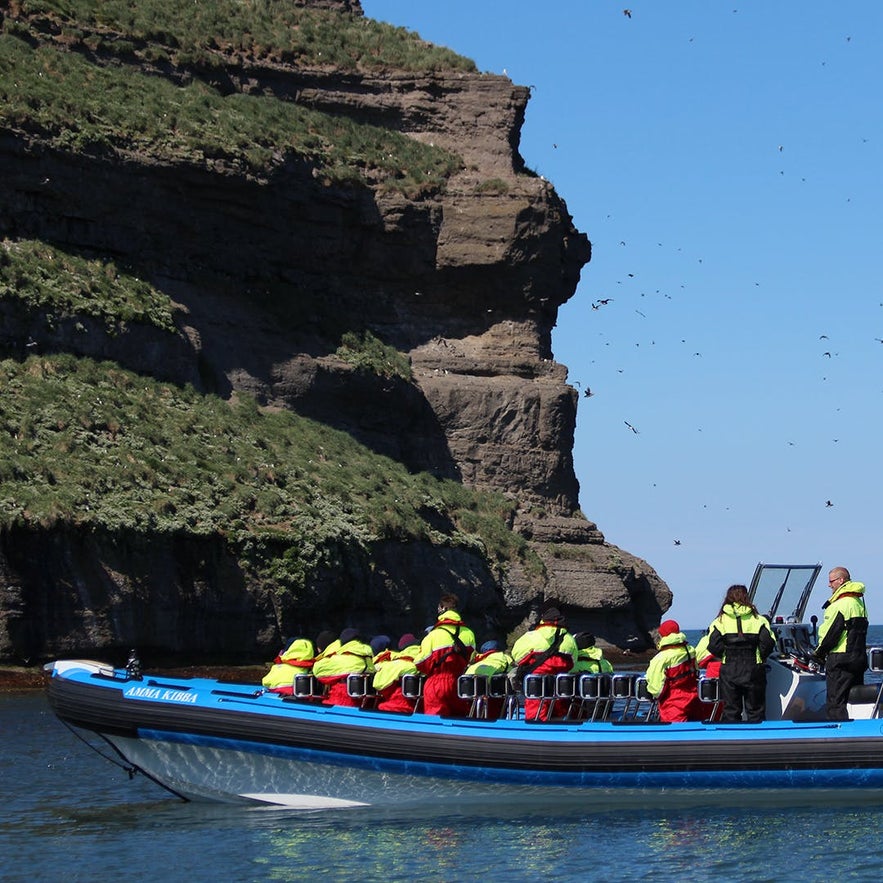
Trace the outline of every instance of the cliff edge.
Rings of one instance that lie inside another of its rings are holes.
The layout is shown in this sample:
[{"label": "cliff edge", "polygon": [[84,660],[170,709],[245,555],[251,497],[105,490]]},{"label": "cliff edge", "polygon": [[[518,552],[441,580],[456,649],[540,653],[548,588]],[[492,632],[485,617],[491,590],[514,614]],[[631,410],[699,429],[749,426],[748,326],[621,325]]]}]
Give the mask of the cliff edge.
[{"label": "cliff edge", "polygon": [[[599,529],[580,512],[572,454],[578,396],[551,350],[558,308],[572,296],[592,249],[551,184],[527,170],[517,148],[530,90],[449,61],[399,67],[362,51],[351,64],[327,63],[313,53],[214,34],[195,49],[174,29],[90,18],[22,0],[3,11],[4,83],[9,93],[26,57],[41,78],[72,79],[59,65],[76,62],[88,83],[123,74],[168,91],[156,99],[170,113],[199,88],[216,142],[184,140],[184,117],[169,121],[160,138],[145,130],[119,131],[95,109],[98,134],[87,128],[91,111],[61,125],[39,105],[0,116],[0,232],[8,252],[21,242],[37,242],[94,260],[112,261],[169,298],[175,310],[172,329],[132,320],[108,327],[77,308],[54,315],[9,291],[0,298],[0,347],[13,363],[61,353],[106,363],[226,401],[247,394],[266,412],[290,411],[345,433],[369,450],[418,472],[503,496],[511,506],[507,527],[528,542],[541,567],[514,560],[497,569],[476,549],[463,550],[385,537],[357,561],[325,562],[308,574],[299,594],[252,577],[218,534],[116,536],[63,521],[49,527],[14,518],[0,532],[0,659],[139,645],[174,656],[272,655],[284,635],[356,618],[369,630],[417,629],[429,620],[439,591],[458,591],[480,631],[504,635],[524,625],[546,597],[565,607],[572,630],[586,629],[613,645],[643,650],[672,597],[649,564],[607,543]],[[298,112],[309,144],[282,142],[270,131],[240,145],[225,127],[227,109],[238,114]],[[290,13],[368,29],[358,2],[293,3]],[[347,352],[354,339],[406,357],[400,370],[366,370]],[[134,116],[135,83],[121,101]]]}]

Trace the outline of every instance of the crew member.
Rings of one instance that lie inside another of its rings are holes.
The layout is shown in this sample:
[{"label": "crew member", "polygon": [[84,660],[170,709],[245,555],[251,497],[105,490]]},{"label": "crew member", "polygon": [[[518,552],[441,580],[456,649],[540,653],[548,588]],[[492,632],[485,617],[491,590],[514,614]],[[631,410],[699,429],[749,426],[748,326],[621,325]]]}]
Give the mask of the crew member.
[{"label": "crew member", "polygon": [[418,656],[414,661],[418,670],[427,676],[423,689],[423,708],[425,713],[447,716],[467,716],[469,709],[469,702],[458,697],[457,681],[471,660],[475,647],[474,633],[465,625],[456,609],[459,605],[459,598],[453,594],[446,594],[439,600],[437,621],[422,640]]},{"label": "crew member", "polygon": [[827,694],[826,699],[826,713],[828,720],[848,720],[847,703],[851,687],[863,684],[867,664],[866,639],[868,624],[864,584],[852,580],[846,567],[835,567],[830,571],[828,584],[832,594],[823,606],[824,612],[823,620],[819,630],[819,643],[813,655],[816,660],[825,665]]},{"label": "crew member", "polygon": [[370,646],[356,628],[346,628],[339,637],[340,647],[316,660],[313,666],[313,674],[326,688],[326,694],[322,700],[323,704],[357,707],[361,705],[361,698],[349,697],[346,681],[351,674],[374,674],[373,655]]},{"label": "crew member", "polygon": [[[512,649],[512,656],[517,666],[516,675],[518,685],[522,686],[527,675],[553,675],[570,672],[578,655],[578,649],[572,636],[567,632],[563,615],[557,607],[549,606],[541,614],[540,621],[536,627],[518,638]],[[551,702],[541,699],[525,698],[525,720],[549,720],[555,716],[563,716],[567,710],[567,703],[562,700]]]},{"label": "crew member", "polygon": [[751,602],[747,588],[743,585],[733,585],[728,588],[718,616],[709,627],[708,652],[721,659],[719,682],[720,695],[723,703],[722,723],[740,722],[744,716],[748,723],[762,722],[765,716],[766,682],[765,660],[775,647],[775,641],[768,621]]},{"label": "crew member", "polygon": [[703,714],[698,695],[698,669],[695,653],[675,620],[667,620],[659,625],[658,653],[650,660],[646,673],[648,692],[658,701],[659,719],[663,722],[684,722],[702,719]]}]

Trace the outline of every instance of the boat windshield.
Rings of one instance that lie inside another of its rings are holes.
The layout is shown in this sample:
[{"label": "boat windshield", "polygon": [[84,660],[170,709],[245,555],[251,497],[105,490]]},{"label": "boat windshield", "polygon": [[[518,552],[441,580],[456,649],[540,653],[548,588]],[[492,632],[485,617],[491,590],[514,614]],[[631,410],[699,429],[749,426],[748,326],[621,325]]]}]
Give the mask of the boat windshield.
[{"label": "boat windshield", "polygon": [[749,593],[752,601],[759,611],[770,619],[779,618],[779,622],[801,622],[815,581],[821,569],[821,563],[810,565],[775,565],[758,563],[749,589]]}]

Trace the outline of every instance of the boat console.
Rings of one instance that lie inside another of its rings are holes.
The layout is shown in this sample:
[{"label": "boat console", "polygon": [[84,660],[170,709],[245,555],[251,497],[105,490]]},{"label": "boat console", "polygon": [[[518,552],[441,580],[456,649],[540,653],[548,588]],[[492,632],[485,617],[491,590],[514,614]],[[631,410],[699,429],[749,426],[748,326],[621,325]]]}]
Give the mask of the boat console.
[{"label": "boat console", "polygon": [[[769,619],[776,641],[776,648],[767,661],[767,719],[804,721],[825,719],[826,686],[824,674],[819,665],[811,659],[818,642],[818,620],[814,614],[807,623],[804,618],[813,587],[822,567],[821,563],[810,565],[775,565],[758,563],[748,593],[758,610]],[[880,683],[854,688],[849,707],[851,718],[867,718],[880,716]],[[883,648],[869,648],[869,670],[874,673],[883,672]]]}]

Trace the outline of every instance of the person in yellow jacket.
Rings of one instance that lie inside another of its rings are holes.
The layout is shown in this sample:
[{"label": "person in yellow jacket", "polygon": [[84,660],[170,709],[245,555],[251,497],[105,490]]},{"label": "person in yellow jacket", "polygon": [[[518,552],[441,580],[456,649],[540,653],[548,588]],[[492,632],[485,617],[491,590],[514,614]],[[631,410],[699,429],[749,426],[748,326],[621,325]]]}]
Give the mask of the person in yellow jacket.
[{"label": "person in yellow jacket", "polygon": [[698,668],[695,653],[675,620],[666,620],[659,625],[658,653],[650,660],[646,673],[647,691],[658,701],[659,719],[663,722],[684,722],[702,719],[703,713],[698,694]]},{"label": "person in yellow jacket", "polygon": [[825,665],[827,694],[826,709],[827,718],[831,721],[848,719],[847,702],[851,687],[863,684],[867,662],[866,639],[868,624],[864,584],[852,580],[846,567],[835,567],[829,573],[829,584],[832,594],[824,606],[824,615],[819,631],[819,643],[813,655],[816,660]]},{"label": "person in yellow jacket", "polygon": [[313,663],[313,674],[326,688],[326,694],[322,700],[323,704],[358,707],[361,703],[361,699],[348,696],[347,681],[350,674],[374,674],[373,654],[370,646],[356,628],[348,628],[341,633],[338,648],[332,652],[328,652]]},{"label": "person in yellow jacket", "polygon": [[379,697],[377,710],[410,714],[414,711],[416,700],[405,697],[402,692],[402,678],[409,674],[417,674],[417,668],[414,661],[420,650],[419,642],[413,634],[407,633],[399,639],[397,652],[390,652],[387,657],[379,662],[375,659],[376,671],[373,680],[373,686]]},{"label": "person in yellow jacket", "polygon": [[613,666],[608,660],[604,658],[602,649],[595,645],[595,636],[587,631],[573,635],[578,651],[578,657],[572,669],[573,674],[588,673],[592,674],[613,672]]},{"label": "person in yellow jacket", "polygon": [[292,695],[294,679],[297,674],[308,674],[313,666],[315,651],[313,643],[310,639],[300,637],[292,640],[283,651],[278,654],[271,668],[262,680],[262,685],[270,691],[284,695]]},{"label": "person in yellow jacket", "polygon": [[[512,656],[495,640],[488,640],[483,643],[474,656],[472,661],[465,671],[464,675],[475,675],[490,678],[496,675],[506,675],[514,664]],[[484,700],[486,711],[485,717],[489,719],[498,719],[503,711],[505,700],[502,696],[487,696]]]},{"label": "person in yellow jacket", "polygon": [[458,697],[457,681],[471,660],[475,647],[475,635],[465,624],[456,609],[460,602],[456,595],[446,594],[439,600],[437,622],[423,639],[415,663],[417,670],[426,675],[423,691],[424,712],[428,714],[465,717],[468,713],[470,703]]},{"label": "person in yellow jacket", "polygon": [[[578,657],[578,649],[572,635],[566,630],[564,617],[557,607],[549,606],[542,613],[538,625],[518,638],[512,648],[512,656],[517,667],[516,679],[520,689],[527,675],[569,673]],[[565,701],[545,702],[540,699],[525,699],[525,720],[550,719],[556,716],[563,716],[568,709]]]},{"label": "person in yellow jacket", "polygon": [[757,610],[751,601],[747,588],[738,584],[729,586],[718,616],[709,627],[708,652],[720,659],[719,691],[723,706],[722,723],[740,722],[744,716],[748,723],[761,723],[765,716],[766,682],[765,660],[776,646],[769,622]]}]

